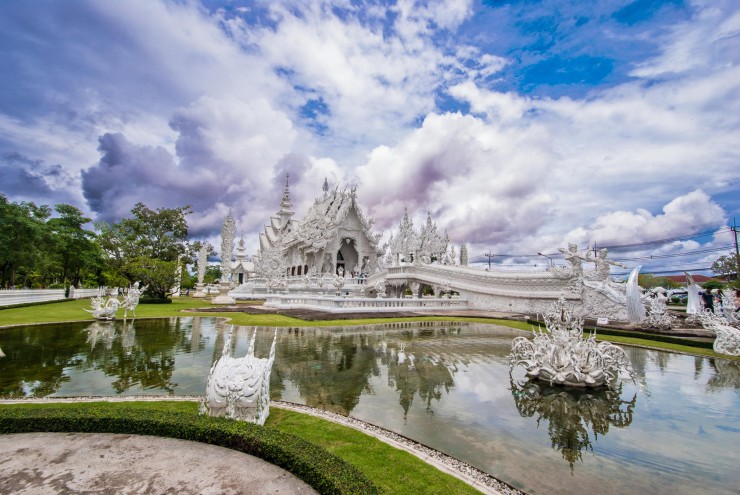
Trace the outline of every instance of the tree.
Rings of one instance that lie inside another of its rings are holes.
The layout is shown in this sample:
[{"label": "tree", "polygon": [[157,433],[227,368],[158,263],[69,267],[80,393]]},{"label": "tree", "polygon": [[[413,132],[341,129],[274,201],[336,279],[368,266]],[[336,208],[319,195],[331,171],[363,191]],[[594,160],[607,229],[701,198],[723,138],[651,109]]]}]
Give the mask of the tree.
[{"label": "tree", "polygon": [[188,232],[186,216],[191,213],[190,206],[174,208],[160,208],[155,211],[148,208],[142,203],[137,203],[132,210],[132,218],[126,218],[115,224],[98,223],[97,227],[100,231],[99,242],[109,261],[111,268],[132,283],[139,281],[148,287],[147,293],[156,298],[164,298],[171,294],[171,290],[174,285],[181,260],[191,253],[187,239]]},{"label": "tree", "polygon": [[738,259],[736,254],[721,255],[711,266],[711,271],[714,273],[724,277],[729,282],[731,281],[731,277],[733,274],[737,280],[738,276]]},{"label": "tree", "polygon": [[41,261],[49,239],[46,221],[52,212],[48,206],[38,206],[32,202],[10,203],[4,195],[0,194],[0,286],[13,286],[17,284],[17,275],[23,275],[22,285],[26,285],[29,279],[41,265]]},{"label": "tree", "polygon": [[68,282],[76,286],[80,284],[84,269],[88,267],[94,268],[100,265],[99,260],[101,253],[94,241],[95,237],[94,232],[83,229],[83,225],[92,220],[84,216],[81,210],[71,205],[65,204],[59,204],[54,209],[60,216],[56,218],[52,218],[47,221],[47,225],[52,235],[51,240],[53,246],[52,256],[60,268],[62,282],[66,284]]},{"label": "tree", "polygon": [[665,277],[657,277],[651,274],[648,273],[644,274],[638,274],[638,285],[646,289],[649,289],[657,287],[662,287],[666,289],[675,288],[681,287],[679,286],[681,285]]}]

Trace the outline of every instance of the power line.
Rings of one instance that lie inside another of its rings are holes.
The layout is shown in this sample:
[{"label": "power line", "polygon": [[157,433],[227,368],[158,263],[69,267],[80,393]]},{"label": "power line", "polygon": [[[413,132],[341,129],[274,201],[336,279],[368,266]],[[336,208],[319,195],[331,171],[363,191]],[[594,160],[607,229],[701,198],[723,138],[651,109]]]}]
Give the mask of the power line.
[{"label": "power line", "polygon": [[726,245],[718,247],[680,253],[661,254],[653,255],[649,255],[631,258],[615,258],[614,261],[632,261],[652,259],[660,259],[695,255],[723,251],[733,247],[733,245]]},{"label": "power line", "polygon": [[628,244],[599,246],[599,248],[617,249],[633,247],[638,247],[647,245],[671,242],[682,240],[687,240],[699,237],[704,237],[710,235],[731,231],[732,229],[728,227],[722,227],[722,228],[710,230],[693,234],[688,234],[667,238]]}]

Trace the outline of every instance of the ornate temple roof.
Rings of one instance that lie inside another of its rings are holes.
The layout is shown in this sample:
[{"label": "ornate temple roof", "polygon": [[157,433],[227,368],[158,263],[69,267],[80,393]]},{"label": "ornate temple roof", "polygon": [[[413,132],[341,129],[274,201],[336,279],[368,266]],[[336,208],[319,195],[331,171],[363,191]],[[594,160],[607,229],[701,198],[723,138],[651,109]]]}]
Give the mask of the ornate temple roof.
[{"label": "ornate temple roof", "polygon": [[366,218],[357,203],[356,189],[354,187],[341,190],[337,187],[332,193],[325,186],[323,196],[317,198],[303,219],[295,224],[284,240],[285,245],[296,245],[302,247],[307,252],[315,252],[324,250],[332,239],[336,238],[338,229],[343,226],[345,220],[351,211],[354,211],[360,222],[361,229],[374,249],[381,235],[375,235],[372,229],[374,221]]},{"label": "ornate temple roof", "polygon": [[280,209],[276,215],[270,218],[270,224],[266,226],[264,233],[260,234],[260,251],[264,251],[273,247],[282,236],[282,247],[296,246],[308,253],[322,251],[326,249],[331,241],[336,238],[339,229],[344,223],[350,212],[354,211],[360,223],[361,229],[373,248],[377,248],[377,244],[381,236],[374,234],[372,228],[374,221],[367,219],[357,204],[356,190],[354,187],[341,189],[337,186],[331,193],[325,180],[323,190],[323,195],[316,199],[314,203],[302,220],[298,221],[292,220],[293,213],[289,195],[289,189],[287,181]]}]

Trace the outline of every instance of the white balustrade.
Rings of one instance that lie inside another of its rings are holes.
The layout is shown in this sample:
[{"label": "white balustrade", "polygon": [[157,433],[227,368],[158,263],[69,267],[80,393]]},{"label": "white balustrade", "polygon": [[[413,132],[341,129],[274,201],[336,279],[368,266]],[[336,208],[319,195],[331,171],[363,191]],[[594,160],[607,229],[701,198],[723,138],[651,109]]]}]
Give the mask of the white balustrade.
[{"label": "white balustrade", "polygon": [[335,313],[348,312],[381,312],[439,310],[450,309],[468,309],[467,300],[458,298],[426,298],[422,299],[416,298],[368,298],[315,296],[284,294],[273,294],[266,297],[265,306],[289,309],[319,309]]}]

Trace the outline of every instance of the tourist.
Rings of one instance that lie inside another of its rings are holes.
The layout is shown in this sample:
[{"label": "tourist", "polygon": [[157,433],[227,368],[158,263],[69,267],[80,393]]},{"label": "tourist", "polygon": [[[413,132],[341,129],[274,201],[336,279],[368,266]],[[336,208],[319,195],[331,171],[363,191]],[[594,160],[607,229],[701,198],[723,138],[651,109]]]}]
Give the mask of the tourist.
[{"label": "tourist", "polygon": [[711,288],[707,288],[701,295],[704,305],[705,310],[708,309],[714,314],[714,306],[712,290]]}]

